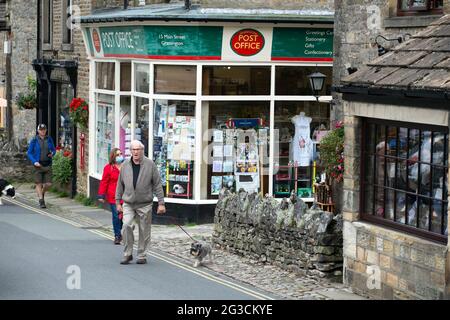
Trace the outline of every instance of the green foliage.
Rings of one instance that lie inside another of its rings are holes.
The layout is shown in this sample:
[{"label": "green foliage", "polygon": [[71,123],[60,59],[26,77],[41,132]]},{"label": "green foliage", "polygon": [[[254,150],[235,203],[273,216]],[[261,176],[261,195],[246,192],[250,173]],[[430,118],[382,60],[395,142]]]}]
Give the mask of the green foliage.
[{"label": "green foliage", "polygon": [[27,77],[28,89],[26,93],[19,93],[16,100],[17,104],[20,109],[32,109],[37,108],[37,81],[34,79],[29,75]]},{"label": "green foliage", "polygon": [[344,128],[342,125],[338,125],[336,129],[333,130],[329,133],[321,140],[320,145],[320,155],[321,163],[325,168],[328,177],[338,182],[342,181],[344,172]]},{"label": "green foliage", "polygon": [[58,151],[54,157],[53,158],[52,169],[52,173],[54,181],[57,182],[62,185],[68,184],[70,182],[72,175],[72,161],[71,157],[66,157],[64,156],[62,151]]},{"label": "green foliage", "polygon": [[83,194],[78,194],[75,196],[75,200],[80,203],[84,205],[85,206],[92,206],[92,207],[96,206],[95,201]]}]

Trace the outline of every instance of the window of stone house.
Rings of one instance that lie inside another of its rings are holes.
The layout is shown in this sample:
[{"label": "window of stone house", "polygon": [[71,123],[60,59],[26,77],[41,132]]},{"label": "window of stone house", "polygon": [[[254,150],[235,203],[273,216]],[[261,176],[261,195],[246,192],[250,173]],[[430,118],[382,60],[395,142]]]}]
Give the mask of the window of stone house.
[{"label": "window of stone house", "polygon": [[361,205],[361,217],[366,220],[386,225],[438,241],[446,241],[448,233],[447,221],[448,195],[448,129],[440,127],[422,126],[414,124],[382,121],[366,119],[363,129],[362,178],[363,203]]},{"label": "window of stone house", "polygon": [[442,13],[443,4],[443,0],[399,0],[397,9],[398,15],[402,16],[407,15],[432,14],[438,14]]},{"label": "window of stone house", "polygon": [[44,46],[44,50],[52,49],[48,46],[51,46],[52,38],[52,5],[53,1],[51,0],[43,0],[42,3],[42,39]]},{"label": "window of stone house", "polygon": [[62,0],[62,32],[62,36],[63,44],[71,44],[72,42],[72,28],[71,24],[72,6],[72,0]]}]

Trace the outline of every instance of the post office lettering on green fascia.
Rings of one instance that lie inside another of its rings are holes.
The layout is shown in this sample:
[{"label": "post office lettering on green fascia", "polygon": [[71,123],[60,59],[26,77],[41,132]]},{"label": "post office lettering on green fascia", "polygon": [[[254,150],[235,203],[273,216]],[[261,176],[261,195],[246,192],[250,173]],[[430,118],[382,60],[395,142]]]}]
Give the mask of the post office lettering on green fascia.
[{"label": "post office lettering on green fascia", "polygon": [[104,47],[109,48],[123,48],[134,49],[134,43],[131,32],[105,32],[103,33],[102,34],[102,42]]}]

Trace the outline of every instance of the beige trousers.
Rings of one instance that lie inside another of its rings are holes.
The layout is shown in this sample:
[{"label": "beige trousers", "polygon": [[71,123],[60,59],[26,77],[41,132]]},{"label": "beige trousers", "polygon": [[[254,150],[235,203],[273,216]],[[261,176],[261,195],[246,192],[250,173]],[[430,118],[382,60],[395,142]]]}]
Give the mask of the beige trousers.
[{"label": "beige trousers", "polygon": [[138,247],[137,254],[138,258],[146,258],[146,251],[150,242],[151,233],[152,211],[152,204],[138,208],[134,208],[131,204],[123,203],[123,217],[122,236],[124,244],[124,256],[128,256],[132,255],[134,242],[133,223],[136,222],[138,226]]}]

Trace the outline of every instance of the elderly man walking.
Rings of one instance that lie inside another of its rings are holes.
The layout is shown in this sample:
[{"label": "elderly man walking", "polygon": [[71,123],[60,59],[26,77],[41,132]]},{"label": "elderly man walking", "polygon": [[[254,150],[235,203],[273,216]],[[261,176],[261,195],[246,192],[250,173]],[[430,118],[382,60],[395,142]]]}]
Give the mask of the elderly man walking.
[{"label": "elderly man walking", "polygon": [[[143,264],[147,263],[146,256],[146,250],[150,241],[151,229],[153,194],[157,194],[158,204],[157,214],[164,214],[166,210],[164,200],[164,196],[159,172],[153,161],[144,156],[144,146],[140,141],[134,140],[130,143],[132,157],[124,162],[118,179],[115,199],[118,211],[123,213],[122,237],[124,242],[124,256],[120,264],[129,264],[133,259],[132,253],[133,253],[134,238],[132,225],[135,220],[138,224],[139,234],[137,256],[136,264]],[[123,199],[123,205],[120,204]]]}]

